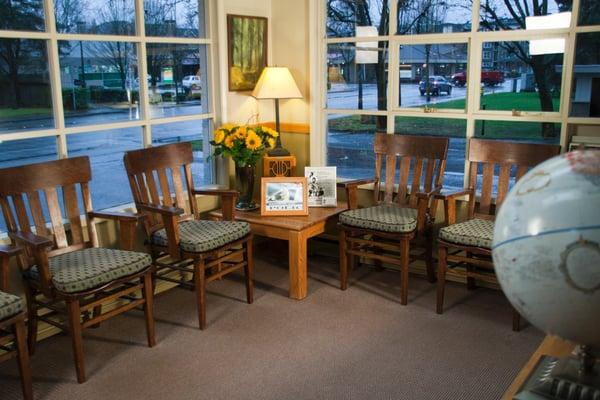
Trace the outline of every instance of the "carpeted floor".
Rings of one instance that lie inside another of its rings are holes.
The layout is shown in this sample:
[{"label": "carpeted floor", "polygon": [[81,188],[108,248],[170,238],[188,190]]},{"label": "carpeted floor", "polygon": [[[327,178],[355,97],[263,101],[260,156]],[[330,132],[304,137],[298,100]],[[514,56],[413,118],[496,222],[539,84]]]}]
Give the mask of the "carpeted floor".
[{"label": "carpeted floor", "polygon": [[[156,297],[157,347],[146,348],[143,315],[137,311],[113,319],[94,330],[87,330],[84,339],[88,381],[80,386],[76,381],[69,337],[62,335],[41,342],[32,361],[35,398],[42,399],[341,399],[498,399],[542,339],[542,334],[529,324],[519,333],[511,332],[511,309],[500,292],[484,289],[468,292],[465,286],[448,283],[445,312],[442,316],[435,314],[435,286],[420,277],[411,276],[408,307],[399,305],[399,273],[361,267],[352,274],[351,285],[345,293],[338,289],[338,264],[336,247],[311,242],[309,264],[309,296],[301,302],[287,298],[287,250],[284,242],[263,242],[256,249],[256,296],[254,305],[246,305],[243,281],[235,277],[211,283],[207,300],[208,330],[198,331],[193,293],[185,290],[172,290]],[[0,400],[21,399],[16,363],[12,360],[0,365]]]}]

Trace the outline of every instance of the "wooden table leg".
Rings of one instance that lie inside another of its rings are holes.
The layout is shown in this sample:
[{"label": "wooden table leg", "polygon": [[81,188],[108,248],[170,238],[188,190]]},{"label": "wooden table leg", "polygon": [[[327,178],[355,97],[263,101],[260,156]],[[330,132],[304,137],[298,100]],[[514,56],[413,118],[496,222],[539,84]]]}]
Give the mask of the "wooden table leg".
[{"label": "wooden table leg", "polygon": [[303,232],[295,231],[289,231],[289,297],[295,299],[304,299],[307,295],[307,237]]}]

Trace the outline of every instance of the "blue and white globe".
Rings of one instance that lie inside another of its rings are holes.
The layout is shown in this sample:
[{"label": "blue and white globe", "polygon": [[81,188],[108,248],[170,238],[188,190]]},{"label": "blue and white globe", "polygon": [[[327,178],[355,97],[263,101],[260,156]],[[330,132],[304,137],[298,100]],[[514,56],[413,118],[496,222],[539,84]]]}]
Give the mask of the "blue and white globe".
[{"label": "blue and white globe", "polygon": [[600,151],[587,150],[571,152],[548,160],[529,171],[512,189],[501,206],[496,218],[493,243],[493,260],[498,279],[505,294],[516,309],[534,325],[546,332],[580,344],[600,346]]}]

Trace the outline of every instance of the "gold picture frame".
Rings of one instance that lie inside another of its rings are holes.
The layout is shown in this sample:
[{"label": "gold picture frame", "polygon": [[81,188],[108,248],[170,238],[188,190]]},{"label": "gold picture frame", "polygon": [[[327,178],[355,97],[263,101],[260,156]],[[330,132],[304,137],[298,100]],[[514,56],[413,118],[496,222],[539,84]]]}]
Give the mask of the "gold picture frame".
[{"label": "gold picture frame", "polygon": [[261,216],[304,216],[308,215],[308,200],[307,179],[304,177],[263,177],[261,180]]},{"label": "gold picture frame", "polygon": [[227,21],[228,43],[228,71],[229,91],[249,91],[253,90],[263,70],[267,65],[267,57],[268,19],[263,17],[227,14]]}]

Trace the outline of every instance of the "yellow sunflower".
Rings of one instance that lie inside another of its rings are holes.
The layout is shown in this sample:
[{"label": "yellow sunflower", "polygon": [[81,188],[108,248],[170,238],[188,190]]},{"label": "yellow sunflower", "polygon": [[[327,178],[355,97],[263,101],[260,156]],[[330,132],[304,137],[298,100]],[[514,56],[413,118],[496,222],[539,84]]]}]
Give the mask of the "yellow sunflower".
[{"label": "yellow sunflower", "polygon": [[261,139],[255,132],[251,131],[245,139],[246,147],[251,150],[256,150],[262,145],[262,141]]},{"label": "yellow sunflower", "polygon": [[234,144],[234,140],[236,139],[235,135],[231,134],[225,138],[224,143],[225,146],[230,149],[233,148]]},{"label": "yellow sunflower", "polygon": [[267,141],[269,145],[270,148],[274,148],[276,143],[276,140],[273,138],[268,138]]},{"label": "yellow sunflower", "polygon": [[263,127],[263,131],[265,132],[272,137],[276,138],[277,137],[279,136],[279,133],[275,130],[271,128],[267,127]]},{"label": "yellow sunflower", "polygon": [[224,140],[225,136],[225,131],[222,129],[216,129],[214,133],[214,140],[216,144],[219,144]]},{"label": "yellow sunflower", "polygon": [[247,127],[243,126],[239,126],[241,127],[238,127],[235,133],[236,137],[244,140],[248,135],[248,131]]}]

